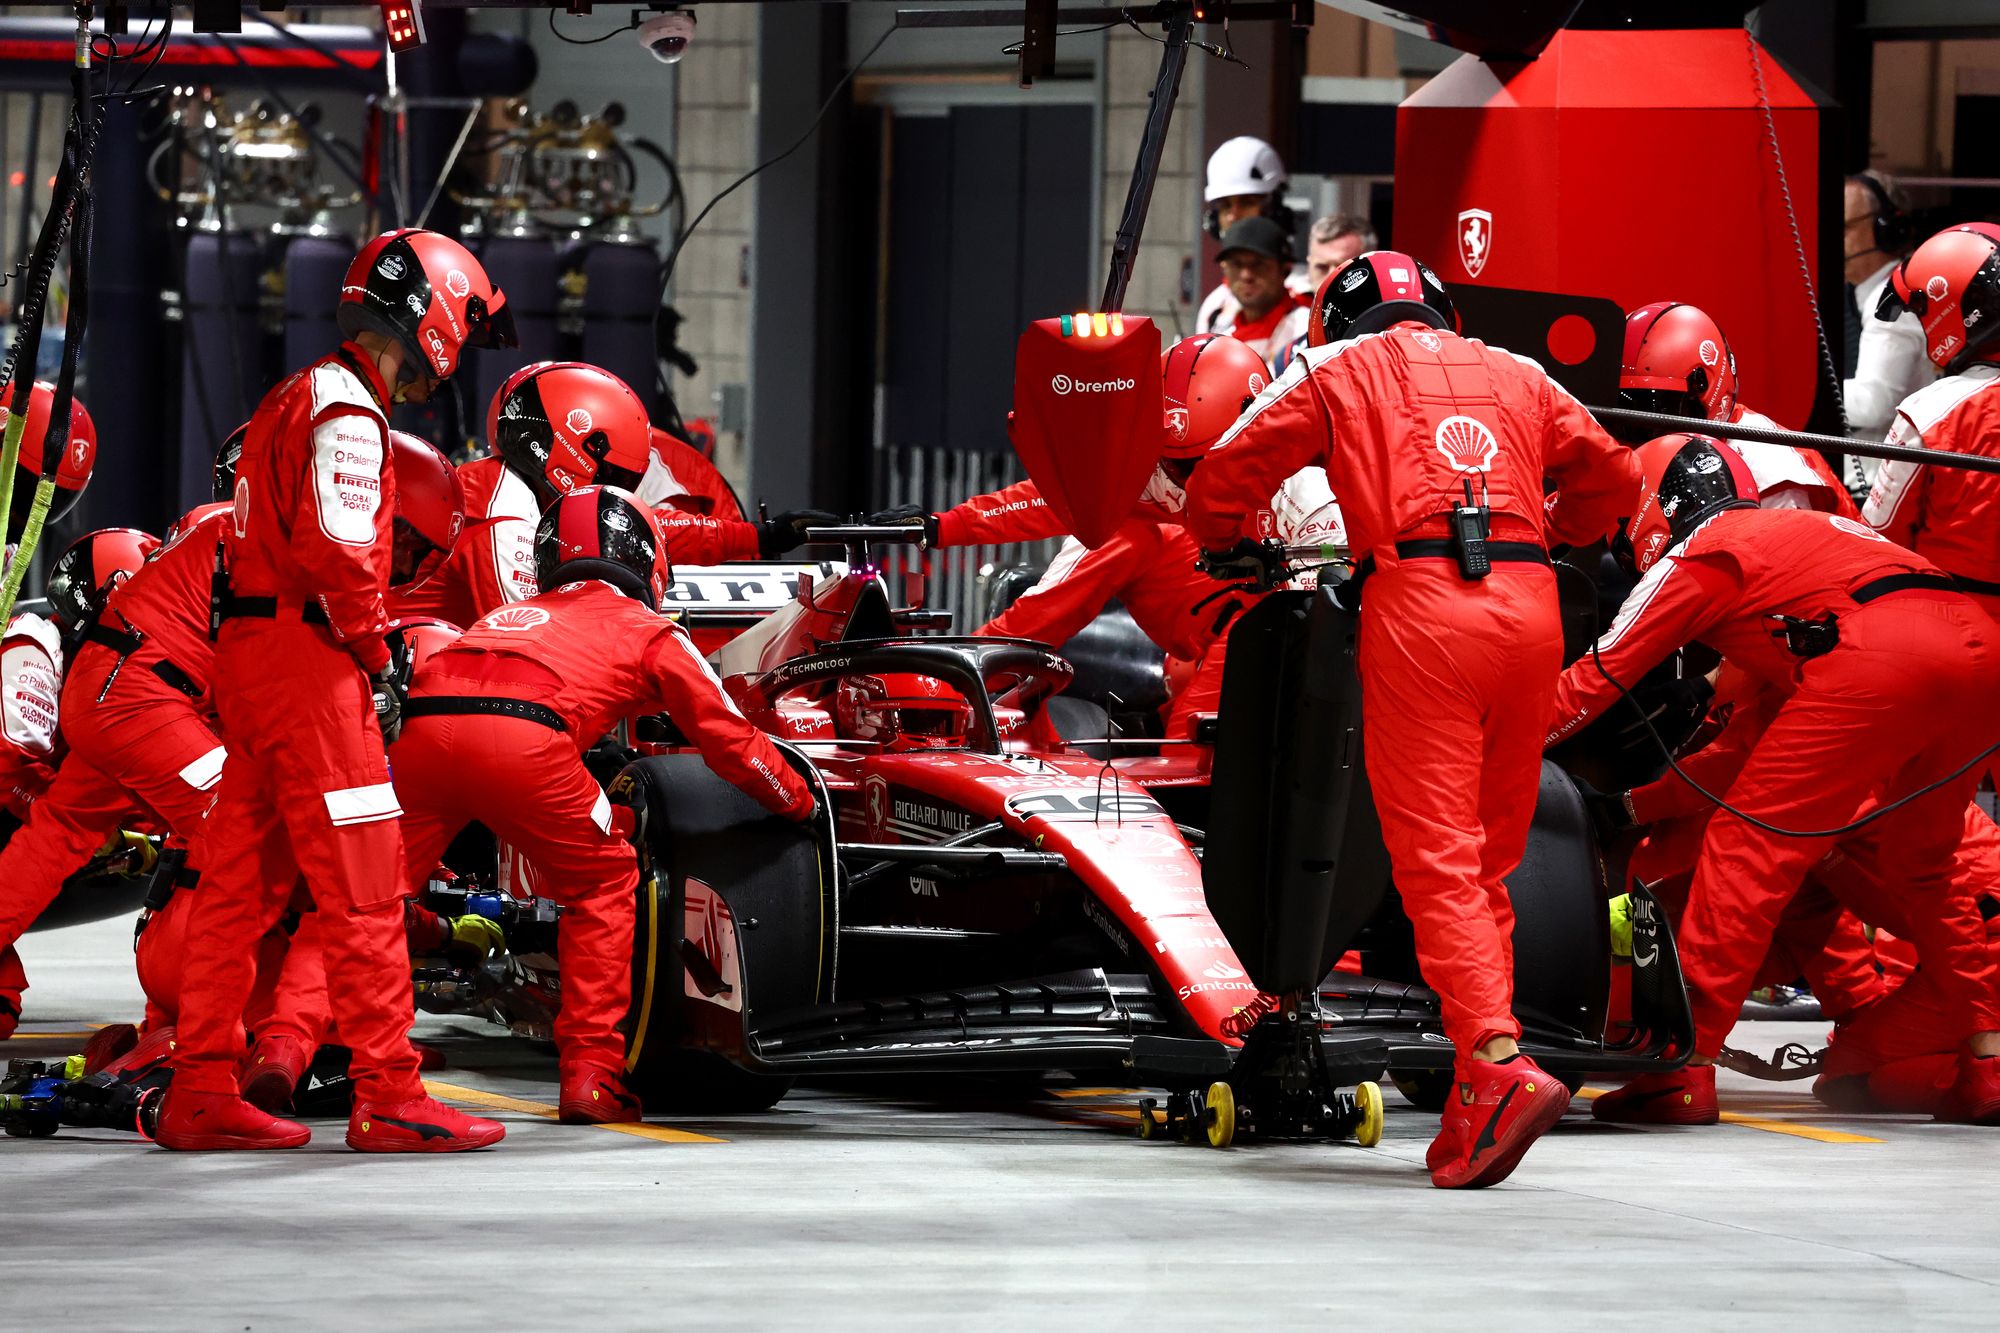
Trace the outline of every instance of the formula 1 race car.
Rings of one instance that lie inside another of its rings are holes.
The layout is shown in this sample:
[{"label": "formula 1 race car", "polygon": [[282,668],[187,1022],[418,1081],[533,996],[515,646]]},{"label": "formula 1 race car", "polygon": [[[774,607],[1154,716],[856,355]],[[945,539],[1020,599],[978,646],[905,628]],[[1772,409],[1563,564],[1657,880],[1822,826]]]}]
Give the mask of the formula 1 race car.
[{"label": "formula 1 race car", "polygon": [[[1393,1072],[1415,1101],[1439,1099],[1452,1062],[1434,996],[1420,982],[1361,773],[1350,616],[1326,592],[1277,594],[1258,607],[1230,667],[1219,746],[1152,741],[1126,746],[1061,719],[1070,666],[1042,644],[907,634],[912,614],[894,610],[863,544],[908,540],[907,529],[844,529],[816,534],[851,544],[847,567],[801,583],[796,598],[718,653],[724,683],[746,714],[776,736],[821,797],[821,817],[809,828],[774,819],[678,746],[634,762],[612,783],[612,796],[641,812],[644,860],[628,1074],[652,1107],[686,1111],[746,1110],[771,1105],[802,1075],[1054,1071],[1169,1090],[1168,1116],[1144,1124],[1225,1143],[1236,1129],[1370,1138],[1380,1128],[1379,1092],[1336,1093]],[[1685,1056],[1692,1029],[1670,935],[1640,894],[1629,1014],[1613,1022],[1607,888],[1580,797],[1560,770],[1546,768],[1529,855],[1512,881],[1523,1046],[1566,1081],[1665,1067]],[[1330,969],[1352,947],[1366,973]]]}]

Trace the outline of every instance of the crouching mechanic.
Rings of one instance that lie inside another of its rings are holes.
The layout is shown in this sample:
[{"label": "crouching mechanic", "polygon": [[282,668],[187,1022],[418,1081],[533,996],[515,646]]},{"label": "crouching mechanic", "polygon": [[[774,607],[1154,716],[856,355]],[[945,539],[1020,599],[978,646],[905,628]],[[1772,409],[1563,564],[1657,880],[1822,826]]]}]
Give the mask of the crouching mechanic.
[{"label": "crouching mechanic", "polygon": [[[48,583],[49,620],[28,613],[16,619],[0,648],[0,675],[6,683],[0,706],[8,767],[15,769],[7,812],[16,821],[0,852],[0,1041],[11,1035],[18,1021],[28,978],[15,946],[59,892],[65,879],[122,842],[121,828],[136,812],[130,795],[95,764],[105,737],[85,714],[100,683],[71,687],[90,672],[88,642],[108,593],[140,568],[160,544],[151,534],[124,528],[98,530],[78,539],[56,561]],[[150,731],[114,742],[144,750],[152,740]],[[135,837],[131,846],[143,849],[150,869],[151,844]]]},{"label": "crouching mechanic", "polygon": [[[2000,660],[2000,629],[1935,566],[1843,516],[1756,507],[1754,483],[1738,454],[1708,437],[1674,434],[1637,450],[1645,481],[1619,549],[1641,578],[1612,627],[1562,677],[1547,741],[1555,743],[1621,697],[1619,682],[1635,680],[1671,651],[1697,638],[1784,697],[1712,818],[1696,867],[1678,943],[1697,1028],[1689,1067],[1635,1080],[1594,1104],[1598,1119],[1702,1124],[1717,1120],[1713,1066],[1773,939],[1775,924],[1815,863],[1837,842],[1857,873],[1826,878],[1856,916],[1908,940],[1954,1004],[1965,1046],[1940,1118],[2000,1124],[2000,1016],[1979,908],[1953,864],[1978,776],[1969,762],[2000,736],[1989,698]],[[1843,827],[1878,806],[1884,813],[1857,831]]]},{"label": "crouching mechanic", "polygon": [[402,709],[405,730],[390,752],[403,814],[408,888],[415,892],[458,830],[477,819],[528,859],[565,910],[559,932],[562,1002],[554,1029],[561,1063],[560,1118],[569,1123],[636,1121],[642,1109],[622,1079],[638,869],[632,847],[617,827],[612,804],[582,762],[581,753],[624,717],[664,709],[714,768],[776,813],[802,821],[814,813],[814,797],[772,744],[738,712],[683,630],[656,610],[671,577],[659,526],[637,499],[612,487],[588,487],[566,494],[543,516],[534,538],[540,595],[491,614],[430,657],[417,673]]},{"label": "crouching mechanic", "polygon": [[[1405,254],[1376,250],[1332,272],[1316,297],[1311,345],[1257,401],[1191,478],[1186,522],[1207,549],[1234,548],[1279,480],[1309,465],[1324,465],[1366,583],[1359,658],[1368,776],[1425,979],[1440,995],[1445,1028],[1457,1051],[1457,1088],[1426,1160],[1439,1187],[1485,1186],[1503,1179],[1568,1106],[1568,1089],[1519,1052],[1512,1003],[1512,910],[1503,881],[1523,855],[1538,791],[1541,749],[1535,710],[1551,697],[1560,666],[1561,631],[1546,534],[1576,545],[1608,536],[1635,486],[1630,454],[1531,361],[1457,336],[1451,298],[1431,270]],[[1477,521],[1490,571],[1452,538],[1455,512]],[[1544,476],[1559,486],[1545,505]]]},{"label": "crouching mechanic", "polygon": [[447,1152],[489,1146],[505,1135],[499,1124],[465,1116],[426,1095],[407,1033],[414,1010],[403,924],[402,846],[373,683],[388,665],[384,595],[391,577],[394,478],[386,413],[392,401],[428,399],[457,368],[466,345],[511,346],[512,322],[503,297],[465,247],[436,233],[404,228],[369,241],[347,272],[336,314],[346,342],[267,393],[251,421],[237,469],[233,514],[219,553],[215,663],[218,713],[228,748],[216,804],[195,852],[205,874],[190,915],[178,1072],[161,1112],[156,1139],[174,1149],[294,1148],[309,1142],[310,1130],[260,1111],[238,1095],[237,1069],[257,942],[283,914],[301,873],[320,912],[333,1018],[350,1049],[357,1094],[346,1142],[361,1152]]}]

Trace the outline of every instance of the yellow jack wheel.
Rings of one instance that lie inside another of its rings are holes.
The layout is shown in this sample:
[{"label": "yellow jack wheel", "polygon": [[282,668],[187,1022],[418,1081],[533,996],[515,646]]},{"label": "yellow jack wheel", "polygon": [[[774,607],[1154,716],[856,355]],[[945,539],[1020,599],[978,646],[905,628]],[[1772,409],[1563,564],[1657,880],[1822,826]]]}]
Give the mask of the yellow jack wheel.
[{"label": "yellow jack wheel", "polygon": [[1205,1129],[1208,1145],[1217,1148],[1226,1148],[1233,1142],[1236,1126],[1236,1106],[1232,1087],[1223,1081],[1210,1084],[1204,1100],[1210,1115]]},{"label": "yellow jack wheel", "polygon": [[1151,1141],[1160,1136],[1165,1127],[1163,1121],[1156,1118],[1150,1106],[1142,1106],[1139,1111],[1138,1136],[1142,1141]]},{"label": "yellow jack wheel", "polygon": [[1357,1085],[1354,1092],[1354,1101],[1359,1117],[1354,1136],[1357,1145],[1371,1149],[1381,1141],[1384,1125],[1384,1103],[1379,1083],[1368,1081]]}]

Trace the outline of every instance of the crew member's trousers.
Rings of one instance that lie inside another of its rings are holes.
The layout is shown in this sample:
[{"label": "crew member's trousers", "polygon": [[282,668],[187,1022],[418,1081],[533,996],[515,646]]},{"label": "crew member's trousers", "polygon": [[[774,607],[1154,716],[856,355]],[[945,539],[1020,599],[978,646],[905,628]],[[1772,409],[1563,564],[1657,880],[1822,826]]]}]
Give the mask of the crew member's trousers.
[{"label": "crew member's trousers", "polygon": [[416,1054],[407,1037],[414,1010],[403,918],[402,842],[396,821],[398,810],[364,673],[324,629],[291,621],[236,619],[224,624],[217,650],[218,696],[223,732],[230,745],[218,800],[195,854],[204,876],[193,894],[179,1036],[181,1051],[176,1086],[209,1093],[235,1093],[246,1003],[252,991],[257,943],[283,916],[301,873],[318,908],[333,1019],[354,1056],[351,1066],[359,1099],[390,1103],[421,1095]]},{"label": "crew member's trousers", "polygon": [[[1966,600],[1922,591],[1884,597],[1840,618],[1840,645],[1803,665],[1800,686],[1780,709],[1727,794],[1729,804],[1766,823],[1797,832],[1834,828],[1932,783],[1969,761],[2000,732],[1991,701],[2000,659],[1994,624]],[[1952,870],[1978,774],[1970,772],[1838,841],[1856,872],[1842,884],[1847,906],[1861,919],[1908,939],[1965,1019],[1965,1031],[2000,1030],[1983,927],[1971,894]],[[1696,1052],[1711,1057],[1720,1050],[1770,944],[1776,921],[1835,838],[1782,836],[1759,830],[1724,810],[1711,821],[1678,942],[1696,1020]]]},{"label": "crew member's trousers", "polygon": [[1561,634],[1553,574],[1544,566],[1498,563],[1484,580],[1466,581],[1448,561],[1421,558],[1381,569],[1367,580],[1359,654],[1367,768],[1397,889],[1413,926],[1417,956],[1425,980],[1440,996],[1444,1026],[1462,1064],[1487,1041],[1520,1035],[1512,1004],[1514,914],[1504,881],[1517,867],[1525,849],[1539,790],[1542,744],[1560,667]]},{"label": "crew member's trousers", "polygon": [[413,717],[392,752],[393,767],[404,810],[406,885],[418,889],[453,836],[475,819],[524,855],[537,871],[541,889],[564,906],[558,936],[562,994],[554,1031],[562,1062],[621,1069],[625,1058],[624,1022],[631,1000],[631,956],[636,916],[637,860],[631,845],[614,831],[613,806],[581,761],[574,738],[531,721],[485,714]]}]

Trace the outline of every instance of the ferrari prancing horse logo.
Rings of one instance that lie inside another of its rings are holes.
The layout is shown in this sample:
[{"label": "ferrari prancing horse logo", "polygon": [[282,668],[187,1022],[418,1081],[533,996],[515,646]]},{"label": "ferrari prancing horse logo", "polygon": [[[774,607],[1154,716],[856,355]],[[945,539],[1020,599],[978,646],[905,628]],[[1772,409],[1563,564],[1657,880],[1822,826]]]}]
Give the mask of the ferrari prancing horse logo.
[{"label": "ferrari prancing horse logo", "polygon": [[1490,212],[1480,209],[1469,209],[1459,212],[1457,219],[1458,248],[1462,263],[1469,277],[1477,277],[1483,269],[1490,253],[1493,218]]}]

